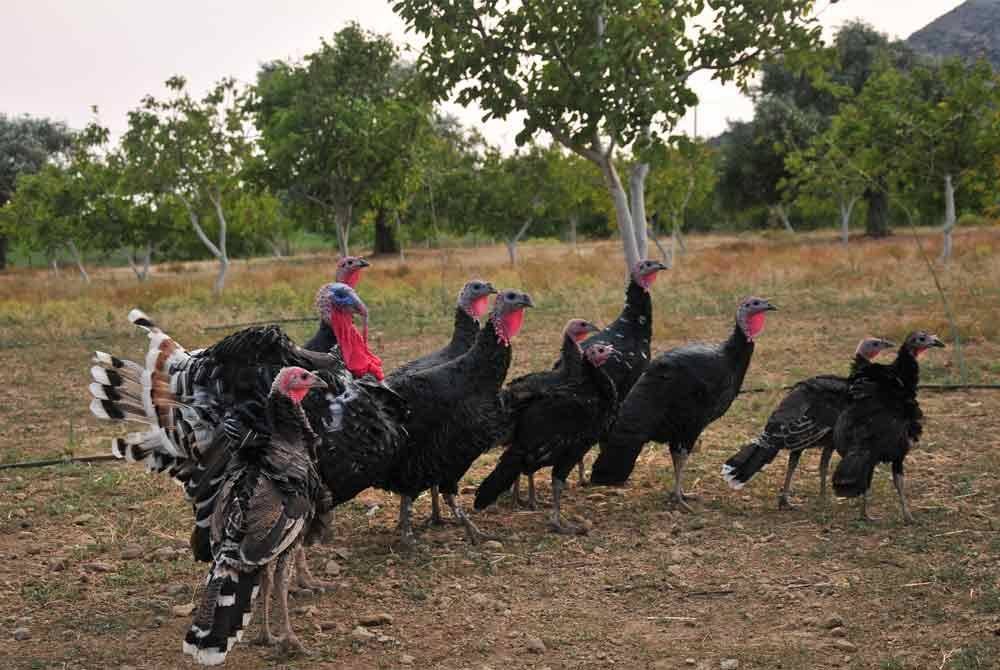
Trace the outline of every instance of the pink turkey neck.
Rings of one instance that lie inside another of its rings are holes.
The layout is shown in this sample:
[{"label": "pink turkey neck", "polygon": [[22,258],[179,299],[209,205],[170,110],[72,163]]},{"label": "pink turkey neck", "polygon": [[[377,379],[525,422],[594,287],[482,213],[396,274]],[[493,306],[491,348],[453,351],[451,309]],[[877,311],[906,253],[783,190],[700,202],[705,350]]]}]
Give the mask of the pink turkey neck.
[{"label": "pink turkey neck", "polygon": [[479,319],[485,314],[488,308],[488,302],[489,296],[485,295],[472,300],[466,311],[472,318]]},{"label": "pink turkey neck", "polygon": [[511,310],[498,317],[494,317],[494,322],[497,332],[498,341],[508,347],[510,342],[518,333],[522,326],[524,318],[524,307]]},{"label": "pink turkey neck", "polygon": [[763,310],[752,314],[746,318],[747,330],[747,338],[752,341],[763,331],[765,326],[766,314]]},{"label": "pink turkey neck", "polygon": [[644,289],[648,291],[651,286],[656,280],[658,276],[658,272],[659,271],[655,270],[640,276],[637,283]]},{"label": "pink turkey neck", "polygon": [[352,288],[355,288],[360,279],[361,272],[360,267],[343,272],[343,277],[339,279],[340,282],[348,285]]}]

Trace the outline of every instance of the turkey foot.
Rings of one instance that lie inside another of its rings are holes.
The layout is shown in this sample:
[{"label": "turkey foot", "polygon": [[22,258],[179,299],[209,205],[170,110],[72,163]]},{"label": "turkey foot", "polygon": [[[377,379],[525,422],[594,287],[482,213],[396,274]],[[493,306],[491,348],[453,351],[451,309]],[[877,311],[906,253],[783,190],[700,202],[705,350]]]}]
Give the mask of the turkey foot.
[{"label": "turkey foot", "polygon": [[862,498],[860,520],[870,523],[878,522],[881,518],[868,514],[868,507],[870,495],[870,490],[866,490]]},{"label": "turkey foot", "polygon": [[585,527],[573,525],[566,522],[562,522],[559,518],[554,518],[549,519],[548,526],[551,532],[564,535],[587,535],[588,531]]},{"label": "turkey foot", "polygon": [[568,535],[587,535],[587,529],[562,522],[561,517],[560,503],[562,492],[566,485],[565,481],[553,476],[552,480],[553,502],[552,509],[548,525],[550,530],[556,533]]},{"label": "turkey foot", "polygon": [[300,655],[312,656],[312,652],[308,650],[293,632],[279,641],[279,649],[282,654],[287,656]]},{"label": "turkey foot", "polygon": [[333,582],[326,581],[315,578],[310,569],[306,558],[304,546],[300,545],[296,551],[295,563],[296,571],[296,582],[299,588],[312,590],[317,593],[324,593],[335,590],[336,586]]},{"label": "turkey foot", "polygon": [[535,512],[539,507],[539,501],[536,496],[536,492],[534,484],[534,475],[528,475],[528,495],[527,508]]},{"label": "turkey foot", "polygon": [[675,492],[671,492],[667,498],[667,503],[671,505],[675,505],[684,512],[692,514],[696,512],[694,510],[685,500],[685,496],[682,494],[678,494]]},{"label": "turkey foot", "polygon": [[791,511],[796,510],[799,508],[790,502],[789,497],[785,495],[780,495],[778,502],[778,509],[780,510]]},{"label": "turkey foot", "polygon": [[683,472],[688,458],[688,452],[683,450],[676,451],[671,448],[670,453],[674,468],[674,478],[675,478],[673,490],[668,497],[668,503],[676,504],[681,510],[687,513],[694,513],[694,510],[687,504],[686,500],[696,500],[697,497],[684,494],[682,487]]},{"label": "turkey foot", "polygon": [[436,485],[431,487],[431,493],[432,509],[430,518],[425,525],[428,527],[441,527],[449,525],[456,525],[456,522],[445,519],[441,513],[440,501],[438,488]]},{"label": "turkey foot", "polygon": [[273,636],[270,629],[271,586],[273,577],[274,564],[270,564],[265,566],[260,578],[258,596],[262,601],[260,630],[257,636],[251,643],[260,646],[274,646],[278,643],[278,639]]},{"label": "turkey foot", "polygon": [[274,647],[279,644],[280,640],[272,635],[270,631],[262,629],[257,636],[252,642],[253,645],[260,646]]},{"label": "turkey foot", "polygon": [[454,494],[444,494],[444,500],[457,520],[461,523],[464,528],[467,539],[471,544],[476,545],[484,541],[493,540],[499,540],[497,536],[489,535],[483,532],[471,521],[457,502]]}]

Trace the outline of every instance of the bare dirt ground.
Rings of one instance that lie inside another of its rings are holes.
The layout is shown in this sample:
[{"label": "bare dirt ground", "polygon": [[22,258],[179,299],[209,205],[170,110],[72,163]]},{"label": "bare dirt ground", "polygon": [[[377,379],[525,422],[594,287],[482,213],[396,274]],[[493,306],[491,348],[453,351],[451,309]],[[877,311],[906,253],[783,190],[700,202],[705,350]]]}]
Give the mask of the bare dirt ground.
[{"label": "bare dirt ground", "polygon": [[[920,395],[927,419],[923,442],[907,462],[916,526],[903,526],[887,469],[876,473],[875,523],[858,522],[855,500],[818,504],[817,455],[805,456],[795,483],[797,511],[776,511],[784,456],[740,492],[728,490],[718,473],[721,463],[761,426],[781,392],[746,393],[706,433],[688,468],[687,488],[701,496],[694,515],[679,514],[663,502],[670,460],[661,447],[647,447],[627,488],[570,487],[564,509],[593,524],[587,537],[554,536],[544,529],[544,511],[511,511],[508,500],[474,518],[503,541],[488,548],[468,546],[459,528],[426,529],[416,551],[400,551],[393,533],[396,498],[371,490],[338,511],[334,543],[310,551],[312,565],[339,585],[330,595],[298,594],[294,624],[313,655],[288,658],[246,644],[236,648],[227,663],[233,668],[493,668],[720,668],[732,658],[740,669],[1000,669],[1000,392],[984,390]],[[182,613],[204,571],[187,556],[190,514],[175,485],[115,462],[0,471],[0,668],[192,668],[179,649],[190,618]],[[237,268],[226,297],[214,302],[206,293],[210,269],[156,279],[146,287],[99,271],[93,288],[36,275],[7,278],[0,305],[0,463],[72,453],[104,453],[115,430],[87,413],[88,353],[96,348],[139,357],[146,342],[123,319],[129,307],[140,304],[191,347],[210,343],[226,332],[203,330],[208,325],[307,314],[310,295],[329,272],[328,258]],[[737,298],[750,291],[773,298],[781,307],[760,339],[745,387],[778,386],[815,373],[843,371],[858,339],[867,334],[901,335],[918,324],[948,335],[947,322],[929,274],[910,237],[900,235],[886,242],[856,242],[849,254],[824,239],[705,238],[654,286],[655,351],[692,339],[717,340],[728,335]],[[514,374],[541,367],[555,355],[560,327],[571,315],[610,320],[621,307],[620,261],[612,244],[597,244],[575,256],[558,247],[528,247],[517,272],[504,267],[503,249],[428,252],[405,263],[379,261],[360,286],[373,314],[387,367],[437,346],[450,333],[449,302],[464,278],[474,273],[531,291],[539,304],[515,344]],[[1000,383],[1000,228],[967,231],[957,238],[958,258],[939,271],[964,339],[960,362],[953,347],[924,360],[923,382],[955,382],[962,364],[970,381]],[[392,617],[365,642],[351,634],[361,618],[384,612]],[[497,458],[491,452],[468,473],[463,503]],[[307,336],[311,324],[289,324],[293,337]],[[548,501],[547,472],[538,477],[541,496]],[[416,516],[426,517],[430,504],[421,497]],[[935,239],[923,239],[931,255]]]}]

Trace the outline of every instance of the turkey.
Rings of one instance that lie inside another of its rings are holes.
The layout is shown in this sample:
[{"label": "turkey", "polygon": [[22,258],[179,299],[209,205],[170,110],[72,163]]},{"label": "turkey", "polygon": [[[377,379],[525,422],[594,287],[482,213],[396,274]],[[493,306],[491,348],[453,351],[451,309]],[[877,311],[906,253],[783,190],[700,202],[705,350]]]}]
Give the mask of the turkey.
[{"label": "turkey", "polygon": [[[328,352],[333,346],[340,346],[342,356],[347,367],[354,376],[359,378],[369,375],[380,382],[384,377],[381,359],[370,350],[368,344],[368,310],[352,287],[343,283],[336,282],[322,286],[318,291],[316,298],[316,308],[321,318],[321,325],[317,334],[307,342],[303,348],[312,351]],[[360,315],[363,329],[360,333],[353,321],[354,314]],[[331,341],[325,333],[324,327],[335,337]]]},{"label": "turkey", "polygon": [[[329,288],[329,284],[319,290],[317,297],[316,306],[320,313],[320,319],[316,333],[302,347],[311,351],[329,352],[331,348],[337,344],[337,338],[329,319],[329,313],[320,309],[328,303],[320,301],[319,297],[323,290]],[[370,266],[369,262],[360,257],[352,256],[345,256],[339,260],[336,266],[335,282],[346,284],[352,288],[356,288],[362,270]]]},{"label": "turkey", "polygon": [[849,381],[848,404],[837,420],[833,434],[834,446],[842,457],[833,475],[833,490],[840,497],[862,496],[862,519],[870,520],[867,509],[871,483],[876,465],[881,462],[892,464],[893,482],[899,496],[903,517],[908,524],[914,522],[905,497],[903,463],[908,453],[921,436],[923,416],[917,400],[917,387],[919,380],[919,357],[930,348],[946,346],[934,335],[919,330],[909,334],[890,365],[870,364],[852,375]]},{"label": "turkey", "polygon": [[[425,370],[453,359],[469,350],[473,345],[480,328],[479,321],[488,309],[489,296],[497,292],[491,283],[480,280],[471,280],[465,284],[459,294],[455,311],[455,322],[451,340],[445,347],[402,365],[391,372],[385,379],[386,384],[391,387],[406,375]],[[435,485],[431,490],[432,512],[430,523],[434,525],[443,525],[437,488]]]},{"label": "turkey", "polygon": [[[139,310],[133,310],[129,320],[149,333],[150,343],[144,366],[100,351],[94,356],[91,410],[98,418],[144,424],[147,429],[113,440],[112,451],[117,457],[144,464],[151,472],[165,472],[184,486],[186,497],[194,506],[196,524],[192,534],[192,550],[197,560],[211,560],[207,531],[220,478],[236,446],[244,440],[266,439],[269,430],[262,411],[275,376],[282,367],[295,365],[315,370],[331,387],[325,394],[308,396],[302,404],[322,441],[318,452],[319,469],[331,498],[321,511],[352,498],[379,477],[403,444],[406,407],[399,396],[381,384],[353,378],[343,363],[340,346],[327,355],[297,348],[278,326],[248,328],[231,335],[206,350],[188,352]],[[331,310],[367,314],[363,302],[348,285],[334,284]],[[319,589],[301,555],[297,569],[301,585]],[[360,339],[342,339],[343,354]]]},{"label": "turkey", "polygon": [[[558,378],[522,394],[509,387],[503,396],[504,404],[513,416],[514,425],[512,442],[502,455],[494,470],[480,485],[475,498],[475,509],[486,508],[523,473],[530,475],[544,467],[552,467],[552,485],[553,499],[549,526],[555,533],[576,534],[584,531],[561,521],[560,499],[568,474],[589,448],[609,427],[614,418],[618,403],[614,383],[601,367],[616,353],[611,345],[595,342],[585,349],[581,361],[564,363]],[[576,344],[567,332],[566,342],[575,348]]]},{"label": "turkey", "polygon": [[736,313],[736,324],[730,337],[720,345],[690,344],[659,354],[650,364],[623,401],[611,433],[601,445],[600,453],[592,469],[592,482],[599,484],[621,484],[629,477],[643,445],[650,440],[668,444],[674,468],[675,483],[671,498],[683,511],[692,511],[685,501],[682,484],[684,466],[700,435],[709,424],[724,415],[739,392],[754,350],[754,340],[764,329],[766,312],[778,309],[764,298],[748,297],[741,302]]},{"label": "turkey", "polygon": [[211,565],[192,624],[184,638],[183,651],[202,665],[222,664],[234,644],[242,639],[243,629],[252,617],[252,609],[259,590],[263,598],[262,641],[272,644],[278,642],[270,635],[269,603],[273,583],[284,634],[282,644],[291,650],[304,650],[291,627],[288,609],[288,589],[295,549],[301,543],[315,511],[321,485],[314,458],[316,437],[301,406],[303,398],[313,389],[323,389],[328,386],[320,377],[299,367],[284,367],[276,375],[266,402],[265,414],[270,437],[262,443],[247,441],[236,449],[220,479],[214,509],[209,519]]},{"label": "turkey", "polygon": [[[553,385],[562,383],[568,379],[579,376],[582,363],[582,353],[579,344],[593,333],[600,332],[596,325],[582,319],[570,319],[564,328],[562,345],[559,359],[552,370],[531,373],[514,379],[508,383],[501,395],[501,402],[508,411],[508,419],[511,435],[507,442],[511,440],[518,420],[518,410],[513,408],[524,408],[530,406],[531,401]],[[537,508],[533,472],[526,472],[528,479],[528,508],[533,510]],[[515,505],[521,505],[518,477],[514,481],[513,501]]]},{"label": "turkey", "polygon": [[404,423],[408,434],[407,443],[385,479],[375,485],[401,495],[399,525],[402,542],[412,544],[414,540],[410,516],[413,499],[432,486],[437,485],[453,515],[463,526],[470,542],[476,543],[485,537],[466,515],[456,501],[459,480],[476,459],[502,439],[505,425],[499,394],[511,361],[511,341],[521,329],[525,308],[534,306],[529,295],[512,289],[498,291],[488,320],[481,329],[472,348],[461,356],[441,365],[403,377],[392,388],[406,401],[411,417]]},{"label": "turkey", "polygon": [[[619,354],[606,363],[605,370],[615,385],[621,402],[649,363],[652,332],[652,302],[649,291],[660,271],[668,269],[663,263],[648,259],[638,262],[632,270],[626,290],[624,307],[615,321],[582,343],[583,347],[598,342],[612,345]],[[584,465],[582,457],[579,467],[579,477],[581,484],[585,483]]]},{"label": "turkey", "polygon": [[[792,509],[789,499],[792,478],[802,453],[806,449],[822,447],[820,466],[820,497],[825,500],[828,465],[833,449],[833,430],[837,419],[847,404],[848,378],[832,375],[821,375],[797,382],[770,416],[762,433],[745,445],[722,466],[722,475],[731,488],[739,490],[775,458],[781,449],[789,452],[787,471],[778,502],[778,509]],[[883,351],[895,347],[892,342],[879,338],[865,338],[858,344],[851,366],[851,375],[866,366]]]}]

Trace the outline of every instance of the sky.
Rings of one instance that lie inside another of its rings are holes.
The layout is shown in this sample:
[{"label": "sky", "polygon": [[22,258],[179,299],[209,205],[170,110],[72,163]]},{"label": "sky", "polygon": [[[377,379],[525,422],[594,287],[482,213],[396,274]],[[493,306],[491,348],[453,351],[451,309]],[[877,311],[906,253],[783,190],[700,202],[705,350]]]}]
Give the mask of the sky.
[{"label": "sky", "polygon": [[[419,37],[409,34],[386,0],[296,0],[287,3],[270,0],[176,0],[158,3],[131,0],[0,0],[0,62],[6,64],[0,86],[0,114],[48,116],[80,128],[94,118],[91,108],[97,105],[100,121],[117,136],[126,129],[126,115],[147,94],[163,94],[162,82],[176,73],[185,76],[193,93],[205,91],[217,80],[228,75],[250,84],[260,64],[274,59],[297,59],[317,48],[321,37],[328,37],[352,20],[375,32],[390,34],[399,45],[419,46]],[[903,38],[958,5],[962,0],[842,0],[830,6],[829,0],[817,0],[819,15],[827,35],[848,20],[860,18],[893,37]],[[726,121],[752,117],[751,102],[732,87],[723,87],[705,78],[695,81],[700,100],[697,112],[697,135],[711,137],[726,129]],[[489,141],[510,151],[520,127],[518,120],[482,122],[480,110],[448,106],[465,124],[480,127]],[[695,124],[693,112],[678,125],[680,130],[693,135]]]}]

